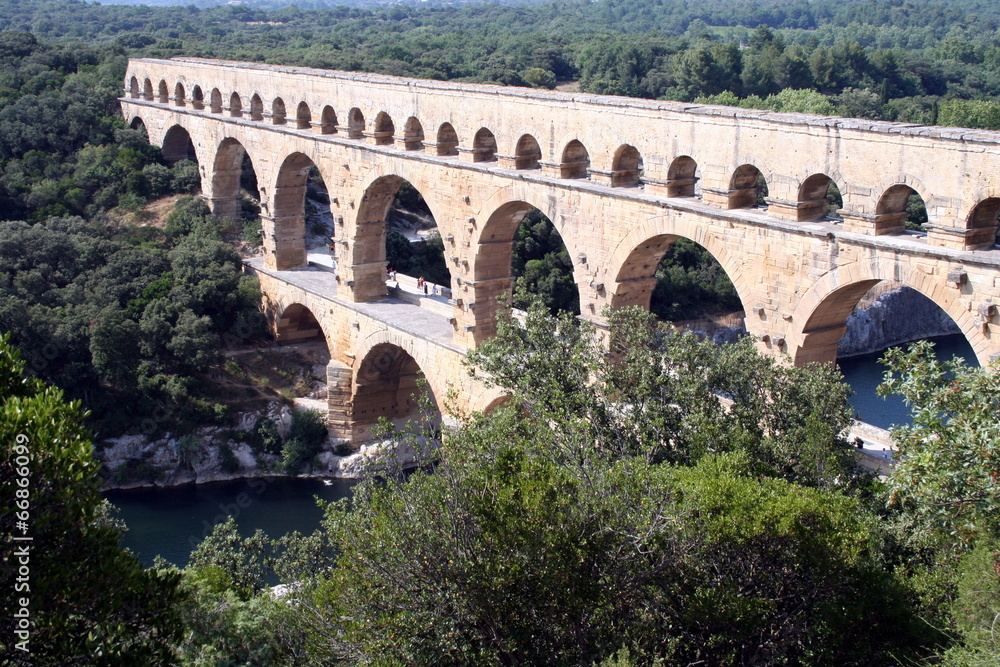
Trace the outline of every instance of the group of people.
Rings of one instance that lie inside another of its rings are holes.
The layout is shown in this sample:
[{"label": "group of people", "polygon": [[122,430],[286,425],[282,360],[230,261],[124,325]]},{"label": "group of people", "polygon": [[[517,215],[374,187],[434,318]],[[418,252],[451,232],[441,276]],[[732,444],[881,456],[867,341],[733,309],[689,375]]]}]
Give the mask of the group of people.
[{"label": "group of people", "polygon": [[[438,284],[429,284],[422,276],[417,279],[417,286],[418,290],[422,289],[425,295],[439,296]],[[387,281],[394,281],[394,287],[398,289],[400,286],[398,279],[396,270],[390,267],[387,267]]]}]

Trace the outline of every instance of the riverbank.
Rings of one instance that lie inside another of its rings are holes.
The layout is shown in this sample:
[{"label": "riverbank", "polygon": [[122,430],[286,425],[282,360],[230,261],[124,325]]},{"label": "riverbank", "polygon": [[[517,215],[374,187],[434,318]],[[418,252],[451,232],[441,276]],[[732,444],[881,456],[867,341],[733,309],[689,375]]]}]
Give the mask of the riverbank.
[{"label": "riverbank", "polygon": [[355,450],[349,443],[328,440],[318,454],[298,472],[291,474],[284,470],[282,457],[271,443],[271,452],[266,451],[260,433],[272,433],[280,453],[280,442],[288,438],[294,410],[314,409],[323,412],[326,401],[297,399],[291,405],[276,401],[265,409],[239,414],[235,427],[204,426],[182,436],[167,433],[156,437],[140,434],[104,440],[95,447],[95,455],[103,464],[104,491],[146,488],[163,488],[228,481],[277,477],[291,478],[358,479],[377,462],[400,466],[405,469],[419,466],[424,459],[407,444],[389,440],[364,444]]}]

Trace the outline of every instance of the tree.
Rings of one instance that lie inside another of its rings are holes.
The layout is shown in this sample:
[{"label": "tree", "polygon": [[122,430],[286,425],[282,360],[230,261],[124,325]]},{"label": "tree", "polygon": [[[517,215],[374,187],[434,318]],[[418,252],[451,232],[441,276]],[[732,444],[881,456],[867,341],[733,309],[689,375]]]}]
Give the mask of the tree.
[{"label": "tree", "polygon": [[893,429],[893,439],[897,447],[898,465],[887,481],[891,502],[913,518],[915,526],[928,540],[971,544],[983,538],[1000,534],[1000,427],[996,417],[1000,404],[1000,383],[996,374],[983,369],[969,367],[957,360],[941,361],[935,358],[932,344],[922,340],[906,349],[894,348],[888,351],[883,360],[888,369],[885,382],[879,387],[880,394],[895,393],[902,395],[912,409],[913,422]]},{"label": "tree", "polygon": [[[334,568],[299,553],[301,568],[285,574],[299,583],[298,598],[310,627],[310,655],[328,662],[346,659],[402,664],[595,664],[627,647],[638,662],[729,664],[877,664],[892,655],[907,656],[924,640],[900,581],[881,567],[876,524],[856,500],[840,492],[834,469],[791,471],[775,448],[744,446],[762,433],[800,443],[797,452],[812,451],[807,434],[771,413],[762,426],[755,408],[804,416],[801,426],[820,432],[826,428],[809,420],[822,396],[812,388],[780,395],[777,385],[758,386],[759,367],[743,370],[743,377],[730,387],[732,417],[743,433],[703,415],[715,409],[704,375],[724,377],[733,369],[711,362],[718,354],[710,344],[692,345],[690,336],[661,338],[656,324],[631,313],[611,325],[612,354],[606,357],[593,333],[565,315],[555,318],[536,302],[523,325],[502,320],[497,337],[474,352],[477,369],[511,392],[511,402],[487,416],[477,415],[436,443],[436,468],[406,476],[385,465],[357,487],[353,499],[328,507],[322,537],[310,543],[316,555],[329,546],[338,556]],[[808,488],[783,478],[826,479],[831,490]],[[774,397],[770,408],[751,394]]]},{"label": "tree", "polygon": [[[173,658],[172,643],[179,639],[182,626],[176,607],[179,598],[177,575],[143,569],[135,555],[119,546],[120,532],[102,519],[97,464],[93,457],[91,439],[82,426],[85,414],[78,403],[66,403],[61,391],[25,375],[19,353],[9,346],[9,336],[0,337],[0,434],[4,451],[0,474],[6,488],[26,490],[3,494],[0,530],[15,556],[24,545],[24,573],[18,571],[18,560],[9,556],[3,564],[4,585],[11,594],[0,596],[0,608],[5,618],[14,619],[24,606],[31,616],[30,635],[25,640],[31,653],[16,650],[12,633],[0,640],[0,649],[5,663],[41,665],[84,665],[99,659],[107,664],[170,664]],[[13,541],[18,536],[31,537],[30,543]],[[26,586],[15,590],[18,575]],[[26,521],[26,528],[15,522]]]}]

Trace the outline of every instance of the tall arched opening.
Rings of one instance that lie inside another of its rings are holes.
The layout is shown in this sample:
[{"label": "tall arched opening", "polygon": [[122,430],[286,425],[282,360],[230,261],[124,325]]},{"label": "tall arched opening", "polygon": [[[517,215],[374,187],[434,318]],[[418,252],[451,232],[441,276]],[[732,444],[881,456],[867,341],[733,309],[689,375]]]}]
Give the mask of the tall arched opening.
[{"label": "tall arched opening", "polygon": [[970,250],[979,249],[990,249],[1000,242],[1000,198],[992,197],[980,201],[973,209],[969,215],[966,226],[969,233],[966,238],[965,248]]},{"label": "tall arched opening", "polygon": [[[367,188],[359,210],[356,236],[353,245],[352,262],[355,274],[354,296],[356,300],[374,300],[390,294],[408,300],[430,298],[446,302],[451,292],[451,275],[445,255],[444,241],[433,213],[419,190],[403,178],[394,175],[378,178]],[[366,267],[359,276],[360,266]]]},{"label": "tall arched opening", "polygon": [[525,134],[520,137],[515,148],[515,169],[539,169],[542,155],[538,142],[531,134]]},{"label": "tall arched opening", "polygon": [[164,137],[162,148],[162,155],[167,164],[172,165],[184,160],[189,160],[197,163],[197,157],[194,144],[187,130],[183,127],[179,125],[174,125],[169,129]]},{"label": "tall arched opening", "polygon": [[891,280],[872,279],[855,281],[840,287],[825,295],[809,314],[795,349],[790,351],[797,366],[812,362],[837,363],[854,392],[852,400],[861,420],[886,429],[893,423],[908,423],[909,411],[898,398],[883,399],[877,396],[875,389],[881,381],[885,369],[877,361],[889,347],[906,344],[919,340],[932,340],[944,356],[960,356],[973,365],[979,365],[967,336],[941,306],[916,289]]},{"label": "tall arched opening", "polygon": [[642,157],[637,149],[630,145],[622,145],[615,153],[612,166],[611,183],[612,187],[634,187],[639,185],[643,167]]},{"label": "tall arched opening", "polygon": [[[473,343],[485,340],[496,334],[496,311],[508,302],[506,298],[518,287],[530,294],[538,294],[550,310],[580,314],[580,297],[573,272],[572,256],[549,218],[539,209],[524,201],[510,201],[495,209],[486,222],[479,240],[470,290],[463,292],[464,303],[457,304]],[[524,301],[514,303],[515,307],[525,305]]]},{"label": "tall arched opening", "polygon": [[695,160],[689,156],[683,155],[674,159],[669,166],[667,185],[668,197],[693,197],[697,194],[698,172],[698,166]]},{"label": "tall arched opening", "polygon": [[650,311],[663,321],[671,322],[678,327],[710,332],[720,329],[732,329],[735,336],[743,329],[744,311],[740,295],[722,264],[707,248],[689,239],[670,234],[661,234],[644,240],[632,249],[617,270],[611,304],[615,308],[636,306]]},{"label": "tall arched opening", "polygon": [[404,127],[403,148],[408,151],[424,149],[424,133],[421,122],[415,117],[411,116],[407,120]]},{"label": "tall arched opening", "polygon": [[260,196],[255,168],[243,145],[237,139],[229,137],[223,140],[217,150],[212,171],[212,187],[211,206],[214,217],[242,222],[245,240],[260,242]]},{"label": "tall arched opening", "polygon": [[312,255],[317,255],[316,262],[332,266],[330,246],[334,231],[328,191],[318,169],[311,159],[303,153],[295,152],[285,158],[280,167],[271,198],[272,204],[271,217],[264,217],[266,258],[273,258],[274,269],[283,270],[305,266]]},{"label": "tall arched opening", "polygon": [[875,233],[879,235],[901,233],[907,230],[924,232],[923,224],[928,220],[925,201],[916,190],[906,184],[897,184],[890,187],[881,195],[876,208]]},{"label": "tall arched opening", "polygon": [[438,130],[436,139],[436,154],[440,156],[451,156],[458,155],[458,147],[459,141],[458,136],[454,128],[451,124],[446,122],[441,125]]},{"label": "tall arched opening", "polygon": [[839,187],[827,174],[818,173],[812,175],[803,181],[799,188],[798,197],[797,217],[798,221],[819,221],[829,218],[840,219],[839,209],[843,207],[843,202]]},{"label": "tall arched opening", "polygon": [[497,145],[496,139],[493,133],[488,129],[484,127],[479,129],[474,137],[473,148],[473,162],[491,162],[496,161]]},{"label": "tall arched opening", "polygon": [[263,102],[260,96],[256,93],[251,97],[250,104],[250,120],[255,121],[262,121],[264,112],[263,107]]},{"label": "tall arched opening", "polygon": [[307,103],[303,101],[304,102],[300,102],[296,110],[296,129],[303,130],[307,130],[311,129],[312,122],[312,117],[310,109]]},{"label": "tall arched opening", "polygon": [[380,112],[376,117],[374,124],[373,135],[373,143],[376,145],[392,145],[395,133],[395,126],[390,116],[384,112]]},{"label": "tall arched opening", "polygon": [[[434,429],[439,426],[441,418],[437,400],[428,384],[421,388],[421,369],[412,356],[402,348],[391,343],[381,343],[371,348],[361,361],[354,376],[353,391],[349,416],[353,427],[353,443],[358,444],[374,438],[373,429],[382,418],[400,427],[406,426],[406,422],[421,422],[422,427]],[[426,401],[421,400],[421,391],[427,391]]]},{"label": "tall arched opening", "polygon": [[767,208],[765,197],[769,196],[766,180],[760,170],[753,165],[745,164],[736,169],[731,179],[728,197],[728,209],[753,208]]},{"label": "tall arched opening", "polygon": [[589,153],[583,144],[578,140],[574,139],[567,144],[562,153],[560,168],[560,174],[561,178],[570,179],[579,179],[588,178],[589,174],[588,170],[590,165]]}]

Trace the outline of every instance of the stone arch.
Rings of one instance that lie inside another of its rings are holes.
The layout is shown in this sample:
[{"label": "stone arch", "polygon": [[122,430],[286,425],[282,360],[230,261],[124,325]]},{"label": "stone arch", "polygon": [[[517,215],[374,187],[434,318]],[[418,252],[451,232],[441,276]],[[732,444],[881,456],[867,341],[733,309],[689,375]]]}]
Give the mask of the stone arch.
[{"label": "stone arch", "polygon": [[355,352],[357,361],[353,369],[351,387],[351,399],[347,417],[352,426],[353,440],[357,442],[371,438],[371,428],[381,416],[391,420],[415,418],[418,414],[416,392],[418,376],[422,373],[433,404],[441,414],[441,401],[448,393],[448,386],[434,371],[438,364],[428,346],[415,343],[412,336],[387,330],[381,330],[358,342]]},{"label": "stone arch", "polygon": [[272,250],[276,269],[283,270],[301,267],[307,264],[305,220],[305,198],[309,173],[315,164],[310,157],[300,152],[294,152],[283,158],[270,194],[273,230],[267,241],[266,247]]},{"label": "stone arch", "polygon": [[966,221],[966,229],[970,232],[966,239],[966,249],[989,249],[995,247],[998,224],[1000,220],[1000,197],[989,197],[978,202],[971,211]]},{"label": "stone arch", "polygon": [[286,124],[286,110],[284,101],[281,97],[277,97],[272,101],[271,112],[272,125],[282,125]]},{"label": "stone arch", "polygon": [[174,102],[175,106],[183,107],[186,106],[186,99],[185,88],[181,82],[177,82],[174,89]]},{"label": "stone arch", "polygon": [[614,155],[612,165],[611,183],[612,187],[631,187],[638,186],[643,168],[642,158],[638,150],[633,146],[625,144],[617,149]]},{"label": "stone arch", "polygon": [[152,82],[149,78],[145,78],[143,86],[143,92],[142,96],[144,100],[150,101],[154,101],[154,95]]},{"label": "stone arch", "polygon": [[315,340],[322,340],[329,354],[331,352],[330,343],[322,325],[311,310],[300,302],[294,302],[283,309],[277,316],[274,323],[276,341],[279,345],[284,344]]},{"label": "stone arch", "polygon": [[375,118],[373,132],[373,140],[375,145],[392,145],[395,133],[395,127],[391,117],[385,112],[379,112]]},{"label": "stone arch", "polygon": [[981,364],[988,364],[989,341],[975,324],[974,317],[960,302],[961,293],[947,287],[942,276],[933,276],[889,258],[874,262],[856,262],[827,273],[810,288],[798,303],[792,316],[792,323],[802,322],[801,327],[793,328],[788,335],[788,351],[794,363],[800,366],[811,362],[832,363],[836,361],[837,346],[846,331],[846,320],[864,294],[875,285],[884,280],[894,281],[915,290],[935,303],[956,323],[974,349]]},{"label": "stone arch", "polygon": [[365,119],[363,114],[359,108],[353,106],[348,113],[348,138],[363,138],[365,126]]},{"label": "stone arch", "polygon": [[542,155],[540,147],[535,137],[530,134],[524,134],[519,138],[515,148],[515,169],[539,169]]},{"label": "stone arch", "polygon": [[135,116],[129,123],[130,128],[134,130],[140,130],[145,135],[148,141],[148,131],[144,122],[141,117]]},{"label": "stone arch", "polygon": [[426,173],[408,161],[400,161],[393,164],[386,164],[371,170],[359,186],[357,213],[349,246],[349,261],[353,274],[353,297],[355,301],[369,301],[383,298],[387,293],[385,282],[386,268],[386,215],[399,188],[405,180],[422,195],[443,237],[454,231],[449,228],[449,221],[439,216],[438,211],[445,210],[438,199],[438,188],[432,174]]},{"label": "stone arch", "polygon": [[298,104],[296,111],[296,129],[303,130],[307,130],[311,129],[312,123],[312,118],[311,111],[308,104],[304,101],[303,101]]},{"label": "stone arch", "polygon": [[423,150],[424,146],[424,133],[421,122],[414,116],[410,116],[406,121],[404,128],[404,149],[409,151],[414,150]]},{"label": "stone arch", "polygon": [[588,172],[590,163],[589,154],[584,145],[578,139],[574,139],[567,143],[562,152],[560,168],[560,177],[566,179],[581,179],[590,177]]},{"label": "stone arch", "polygon": [[483,395],[475,409],[485,415],[488,415],[506,405],[512,400],[510,395],[502,393],[498,395],[499,389]]},{"label": "stone arch", "polygon": [[157,101],[162,104],[167,104],[169,101],[169,91],[168,86],[165,80],[161,79],[158,85],[157,96]]},{"label": "stone arch", "polygon": [[[233,137],[226,137],[218,144],[212,166],[212,196],[211,200],[213,215],[218,218],[239,218],[241,214],[241,197],[240,193],[242,169],[244,158],[248,153],[243,144],[237,139]],[[251,156],[250,161],[252,167],[255,162]]]},{"label": "stone arch", "polygon": [[694,197],[696,193],[696,185],[699,179],[697,175],[698,166],[696,161],[691,156],[682,155],[675,158],[668,167],[667,197]]},{"label": "stone arch", "polygon": [[488,128],[482,127],[476,132],[473,142],[473,162],[491,162],[496,161],[497,145],[495,135]]},{"label": "stone arch", "polygon": [[767,194],[767,186],[763,173],[755,166],[751,164],[743,164],[734,171],[730,181],[727,209],[753,208],[759,206],[761,198]]},{"label": "stone arch", "polygon": [[618,244],[609,261],[606,275],[614,281],[608,288],[607,302],[614,308],[636,306],[649,311],[651,298],[656,284],[655,272],[660,261],[671,245],[680,238],[686,238],[702,246],[721,266],[733,284],[740,301],[746,306],[753,290],[739,259],[728,251],[723,240],[694,221],[661,218],[653,221],[644,222],[634,229]]},{"label": "stone arch", "polygon": [[[573,240],[565,235],[557,209],[557,200],[545,197],[539,206],[532,203],[523,188],[510,187],[499,190],[491,197],[480,211],[480,217],[486,220],[474,242],[475,252],[471,269],[471,290],[463,292],[465,301],[474,304],[474,308],[470,310],[468,303],[457,306],[460,310],[465,307],[464,319],[474,327],[472,337],[477,343],[493,336],[496,331],[496,313],[501,306],[500,298],[512,291],[514,283],[512,260],[516,233],[525,216],[533,209],[538,208],[553,224],[572,259],[578,256]],[[580,287],[583,276],[581,266],[574,259],[574,280],[582,302],[584,294]]]},{"label": "stone arch", "polygon": [[240,96],[237,92],[233,92],[230,98],[229,109],[231,117],[239,118],[242,117],[243,113],[242,101]]},{"label": "stone arch", "polygon": [[[832,185],[839,192],[839,188],[830,176],[823,173],[816,173],[805,179],[798,188],[797,221],[818,221],[830,217],[830,202],[827,197]],[[841,199],[841,208],[843,203]]]},{"label": "stone arch", "polygon": [[905,231],[908,214],[907,206],[909,198],[914,195],[920,196],[918,192],[908,184],[896,183],[885,189],[880,197],[876,206],[876,228],[878,234],[885,234],[900,233]]},{"label": "stone arch", "polygon": [[169,128],[165,134],[161,145],[163,158],[168,164],[172,165],[183,160],[189,160],[197,162],[197,157],[194,145],[188,130],[180,125],[174,125]]},{"label": "stone arch", "polygon": [[132,99],[138,99],[140,96],[140,88],[138,80],[136,76],[132,76],[129,83],[129,97]]},{"label": "stone arch", "polygon": [[445,121],[439,128],[437,132],[437,142],[436,140],[437,155],[442,156],[451,156],[458,155],[459,138],[453,126],[449,123]]},{"label": "stone arch", "polygon": [[331,106],[327,105],[323,108],[321,116],[320,133],[323,134],[337,134],[337,117],[334,109]]},{"label": "stone arch", "polygon": [[255,93],[251,98],[250,103],[250,120],[255,121],[263,121],[263,103],[260,95]]},{"label": "stone arch", "polygon": [[202,89],[199,85],[195,85],[192,90],[192,107],[197,110],[204,110],[204,94]]},{"label": "stone arch", "polygon": [[223,103],[221,91],[217,88],[213,88],[210,94],[210,113],[221,114],[223,110]]}]

